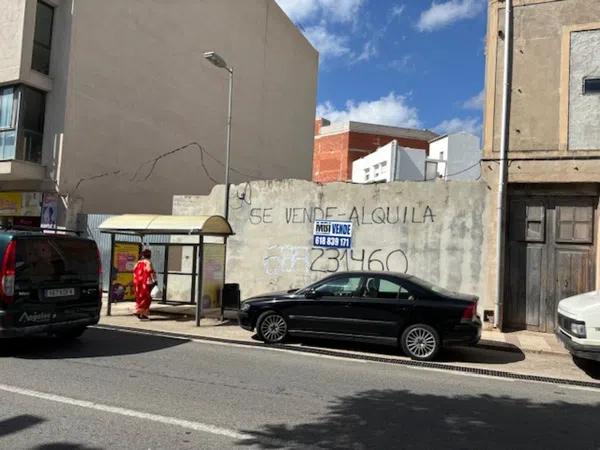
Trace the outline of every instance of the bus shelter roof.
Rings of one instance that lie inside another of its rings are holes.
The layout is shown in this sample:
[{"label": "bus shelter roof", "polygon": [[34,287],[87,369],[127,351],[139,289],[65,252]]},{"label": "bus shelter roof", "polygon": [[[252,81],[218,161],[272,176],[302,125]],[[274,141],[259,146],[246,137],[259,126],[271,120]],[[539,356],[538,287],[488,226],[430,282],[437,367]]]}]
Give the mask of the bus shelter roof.
[{"label": "bus shelter roof", "polygon": [[197,235],[227,237],[234,234],[228,221],[223,217],[218,215],[208,216],[185,216],[130,214],[125,214],[111,217],[104,221],[99,228],[101,232],[111,234],[127,234],[144,236],[147,235]]}]

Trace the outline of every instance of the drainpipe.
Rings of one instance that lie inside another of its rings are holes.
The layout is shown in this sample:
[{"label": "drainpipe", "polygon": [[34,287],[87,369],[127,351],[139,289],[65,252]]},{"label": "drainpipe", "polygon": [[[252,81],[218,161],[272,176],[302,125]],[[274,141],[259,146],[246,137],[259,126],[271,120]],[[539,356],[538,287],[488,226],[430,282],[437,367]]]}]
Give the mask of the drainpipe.
[{"label": "drainpipe", "polygon": [[497,208],[497,232],[496,265],[497,284],[496,289],[496,300],[494,312],[494,328],[502,328],[502,321],[504,289],[504,256],[506,214],[507,161],[507,157],[509,142],[509,131],[510,111],[509,111],[511,88],[512,35],[512,0],[505,0],[504,50],[503,87],[502,110],[502,122],[500,150]]}]

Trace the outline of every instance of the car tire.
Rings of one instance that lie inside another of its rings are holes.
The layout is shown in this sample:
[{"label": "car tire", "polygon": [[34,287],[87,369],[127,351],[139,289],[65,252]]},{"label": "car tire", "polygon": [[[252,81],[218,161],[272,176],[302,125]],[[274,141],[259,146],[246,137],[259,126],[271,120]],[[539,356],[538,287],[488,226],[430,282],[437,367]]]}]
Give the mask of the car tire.
[{"label": "car tire", "polygon": [[79,338],[87,329],[87,327],[78,327],[76,328],[72,328],[59,331],[55,333],[56,337],[60,338],[61,339],[70,340]]},{"label": "car tire", "polygon": [[435,359],[441,348],[441,340],[439,334],[436,329],[429,325],[423,324],[414,324],[405,329],[400,339],[400,343],[404,354],[414,360],[423,361],[429,361]]},{"label": "car tire", "polygon": [[274,311],[267,311],[259,316],[256,329],[259,339],[268,344],[275,344],[282,343],[287,338],[288,332],[288,326],[287,321],[284,316]]}]

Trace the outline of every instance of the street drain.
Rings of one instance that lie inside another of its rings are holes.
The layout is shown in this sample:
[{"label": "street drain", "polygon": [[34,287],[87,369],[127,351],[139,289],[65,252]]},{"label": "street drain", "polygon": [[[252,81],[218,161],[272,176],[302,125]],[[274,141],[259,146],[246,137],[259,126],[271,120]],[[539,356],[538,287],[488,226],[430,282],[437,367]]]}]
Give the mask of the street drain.
[{"label": "street drain", "polygon": [[477,368],[462,366],[448,365],[443,363],[419,361],[404,359],[390,358],[372,355],[351,353],[311,347],[301,347],[283,344],[269,345],[258,342],[251,342],[208,337],[187,334],[166,332],[155,332],[127,327],[98,325],[93,328],[108,330],[153,335],[168,338],[180,338],[219,343],[241,345],[251,347],[280,349],[302,353],[373,362],[391,364],[402,366],[433,369],[507,379],[540,382],[559,385],[600,389],[600,382],[595,382],[565,379],[550,377],[521,374],[491,369]]}]

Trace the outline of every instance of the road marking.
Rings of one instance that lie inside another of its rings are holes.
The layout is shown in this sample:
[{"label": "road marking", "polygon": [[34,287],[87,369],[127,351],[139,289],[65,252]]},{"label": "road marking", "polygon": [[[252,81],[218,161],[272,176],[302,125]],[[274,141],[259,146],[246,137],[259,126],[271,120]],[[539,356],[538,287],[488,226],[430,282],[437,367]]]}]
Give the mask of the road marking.
[{"label": "road marking", "polygon": [[256,439],[253,436],[233,430],[213,425],[139,411],[82,400],[32,390],[3,384],[0,384],[0,390],[6,392],[59,403],[88,409],[97,411],[150,421],[168,425],[176,426],[187,429],[231,438],[241,440]]}]

